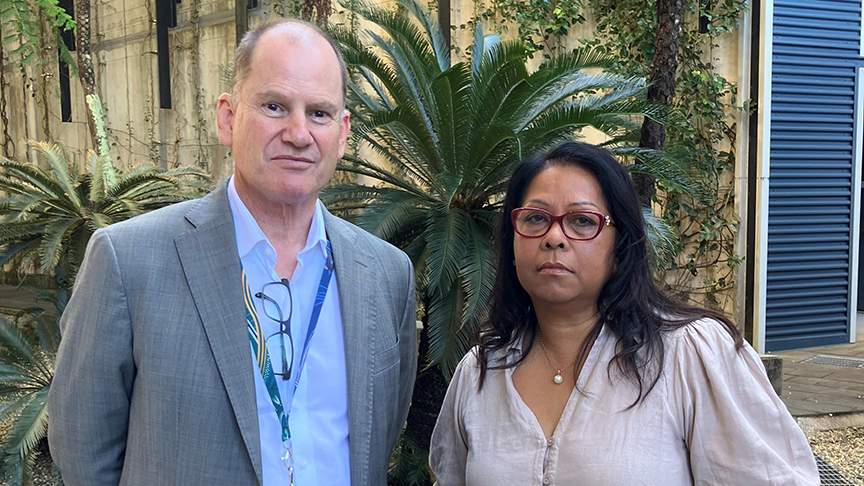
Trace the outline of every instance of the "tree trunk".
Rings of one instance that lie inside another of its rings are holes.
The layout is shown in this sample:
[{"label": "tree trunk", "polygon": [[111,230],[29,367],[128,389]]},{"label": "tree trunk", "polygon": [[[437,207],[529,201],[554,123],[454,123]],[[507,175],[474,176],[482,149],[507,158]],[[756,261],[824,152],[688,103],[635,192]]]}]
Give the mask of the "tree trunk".
[{"label": "tree trunk", "polygon": [[[53,140],[50,129],[48,89],[49,79],[52,75],[46,68],[48,62],[39,62],[40,68],[40,95],[43,108],[42,122],[43,136],[45,140],[49,141]],[[44,55],[52,51],[46,39],[46,23],[43,9],[38,9],[38,20],[40,28],[39,39],[39,51]],[[50,29],[48,32],[53,33]],[[51,29],[50,24],[48,28]]]},{"label": "tree trunk", "polygon": [[7,105],[6,92],[7,86],[5,78],[5,54],[2,40],[0,40],[0,124],[2,124],[3,140],[3,156],[11,161],[15,156],[15,146],[13,141],[10,136],[9,123],[7,115]]},{"label": "tree trunk", "polygon": [[[684,0],[656,0],[657,18],[657,32],[652,71],[650,79],[652,84],[649,88],[647,95],[648,99],[665,104],[671,104],[674,96],[678,63],[680,31],[684,7]],[[640,146],[661,151],[664,147],[666,135],[665,126],[645,117],[642,128]],[[644,206],[649,206],[655,191],[655,180],[652,176],[643,174],[634,174],[633,178],[640,201]]]},{"label": "tree trunk", "polygon": [[332,13],[332,7],[331,0],[304,0],[301,13],[304,20],[308,21],[312,21],[314,10],[315,22],[322,26],[324,26],[328,21],[329,17]]},{"label": "tree trunk", "polygon": [[101,101],[97,92],[91,50],[90,38],[91,28],[90,24],[91,16],[91,9],[90,0],[75,0],[76,21],[77,25],[76,49],[77,53],[79,76],[89,111],[88,124],[94,148],[99,155],[107,155],[109,151],[102,115]]}]

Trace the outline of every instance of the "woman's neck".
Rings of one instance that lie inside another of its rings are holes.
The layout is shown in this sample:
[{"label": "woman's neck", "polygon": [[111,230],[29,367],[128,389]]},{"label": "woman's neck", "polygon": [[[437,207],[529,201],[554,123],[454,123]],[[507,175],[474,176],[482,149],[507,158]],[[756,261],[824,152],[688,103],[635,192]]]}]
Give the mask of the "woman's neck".
[{"label": "woman's neck", "polygon": [[535,308],[535,313],[537,317],[538,331],[543,340],[546,349],[556,361],[568,362],[575,359],[587,338],[599,320],[599,312],[595,305],[574,312],[572,308],[566,311],[546,308],[539,309]]}]

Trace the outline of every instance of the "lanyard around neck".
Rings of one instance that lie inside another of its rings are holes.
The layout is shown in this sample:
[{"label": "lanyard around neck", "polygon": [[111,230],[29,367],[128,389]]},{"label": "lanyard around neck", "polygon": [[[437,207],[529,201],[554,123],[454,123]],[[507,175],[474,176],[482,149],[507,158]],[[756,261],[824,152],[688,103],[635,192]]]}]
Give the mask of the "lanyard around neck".
[{"label": "lanyard around neck", "polygon": [[[288,442],[291,438],[288,418],[288,414],[285,410],[272,367],[269,353],[245,273],[241,263],[241,274],[244,292],[248,332],[254,355],[263,380],[281,425],[283,442]],[[316,328],[334,269],[331,245],[328,239],[326,245],[326,258],[311,315],[298,366],[293,383],[292,398],[299,384],[309,350],[309,345]]]}]

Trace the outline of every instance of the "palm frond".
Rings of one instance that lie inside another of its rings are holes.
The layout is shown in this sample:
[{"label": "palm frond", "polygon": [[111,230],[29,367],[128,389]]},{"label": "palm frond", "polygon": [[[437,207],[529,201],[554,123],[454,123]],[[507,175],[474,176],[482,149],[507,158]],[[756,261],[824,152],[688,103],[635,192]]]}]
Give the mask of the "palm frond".
[{"label": "palm frond", "polygon": [[388,484],[393,484],[394,482],[399,485],[418,486],[430,483],[431,477],[428,464],[428,454],[425,447],[421,447],[407,434],[403,433],[394,451],[388,471]]},{"label": "palm frond", "polygon": [[77,224],[80,224],[80,220],[69,218],[59,218],[44,227],[42,240],[39,246],[39,253],[42,264],[41,266],[43,270],[49,270],[57,265],[61,257],[61,251],[64,239],[71,228]]},{"label": "palm frond", "polygon": [[447,44],[439,23],[429,18],[429,17],[416,0],[398,0],[399,3],[406,8],[423,27],[427,38],[430,42],[434,51],[439,70],[443,72],[449,68],[451,64],[450,51],[450,46]]},{"label": "palm frond", "polygon": [[[5,454],[4,462],[7,469],[22,468],[26,475],[26,469],[30,469],[32,474],[32,463],[29,468],[26,466],[39,441],[43,439],[46,435],[48,423],[47,400],[50,387],[46,387],[32,395],[31,399],[18,415],[7,435],[2,442]],[[22,482],[30,479],[22,478]]]},{"label": "palm frond", "polygon": [[0,355],[0,362],[7,362],[3,364],[10,364],[7,360],[12,359],[16,359],[34,366],[38,372],[42,373],[45,379],[50,380],[50,374],[42,367],[41,362],[37,357],[38,349],[24,337],[20,331],[2,316],[0,316],[0,348],[6,351],[5,356]]},{"label": "palm frond", "polygon": [[9,188],[14,189],[29,186],[28,191],[34,190],[39,191],[49,198],[56,199],[63,198],[64,192],[64,188],[56,181],[37,167],[30,164],[22,164],[5,159],[0,159],[0,168],[6,169],[6,176],[0,180],[5,183],[9,181]]},{"label": "palm frond", "polygon": [[637,162],[626,167],[630,173],[638,173],[650,175],[656,179],[661,180],[667,185],[692,196],[699,201],[705,201],[709,195],[705,193],[704,185],[683,166],[684,162],[677,159],[664,152],[640,147],[612,147],[608,149],[613,155],[636,158]]},{"label": "palm frond", "polygon": [[69,168],[68,159],[61,148],[57,145],[52,143],[29,141],[28,145],[35,149],[39,153],[48,161],[55,175],[55,179],[64,192],[65,196],[73,203],[75,207],[80,207],[81,203],[74,188],[72,179]]},{"label": "palm frond", "polygon": [[381,238],[390,241],[395,232],[404,231],[404,227],[411,227],[421,225],[425,222],[426,212],[423,208],[425,201],[419,200],[415,194],[394,189],[383,190],[381,195],[359,214],[355,222],[360,227]]},{"label": "palm frond", "polygon": [[491,300],[491,295],[496,273],[495,252],[492,242],[491,231],[484,231],[473,220],[469,231],[470,243],[463,261],[460,276],[464,284],[464,291],[466,298],[466,306],[464,317],[467,322],[474,322],[478,325],[485,321],[488,311],[488,305]]},{"label": "palm frond", "polygon": [[670,267],[679,251],[679,240],[674,229],[662,219],[655,216],[650,208],[643,207],[643,214],[646,224],[646,232],[648,240],[648,246],[652,269],[656,271],[666,269]]},{"label": "palm frond", "polygon": [[456,359],[451,358],[458,355],[460,349],[467,349],[468,339],[463,329],[465,323],[462,318],[465,301],[463,284],[452,285],[448,292],[444,293],[437,292],[433,293],[428,311],[428,325],[429,345],[427,357],[430,366],[440,366],[443,374],[449,380],[461,357]]},{"label": "palm frond", "polygon": [[427,226],[426,240],[430,253],[428,264],[430,275],[430,281],[429,290],[434,294],[449,294],[453,282],[456,278],[465,255],[469,243],[470,217],[462,211],[439,203],[430,208]]}]

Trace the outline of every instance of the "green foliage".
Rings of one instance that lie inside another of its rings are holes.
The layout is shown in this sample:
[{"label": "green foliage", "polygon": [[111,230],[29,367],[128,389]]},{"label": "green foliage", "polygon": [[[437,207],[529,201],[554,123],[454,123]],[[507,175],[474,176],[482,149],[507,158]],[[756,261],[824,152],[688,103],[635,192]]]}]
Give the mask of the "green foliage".
[{"label": "green foliage", "polygon": [[[674,106],[684,117],[666,125],[667,137],[665,151],[673,158],[688,161],[687,171],[702,184],[696,194],[689,194],[658,180],[658,202],[661,206],[663,219],[678,229],[683,254],[665,267],[669,272],[666,281],[674,292],[701,300],[700,294],[710,303],[719,307],[718,294],[734,286],[734,270],[740,261],[733,250],[738,221],[733,212],[734,194],[728,186],[730,173],[734,168],[736,86],[716,73],[714,49],[719,47],[716,37],[738,30],[738,20],[747,8],[744,0],[728,0],[713,2],[710,10],[704,10],[704,2],[689,0],[685,2],[685,16],[681,29],[679,63]],[[619,63],[611,69],[621,75],[642,76],[649,74],[652,66],[656,33],[654,0],[598,0],[590,4],[597,22],[598,38],[588,43],[619,58]],[[699,15],[707,17],[709,21],[707,33],[699,33]],[[692,280],[699,275],[703,281],[694,286]]]},{"label": "green foliage", "polygon": [[428,468],[428,453],[424,447],[420,447],[407,434],[403,434],[398,442],[394,452],[388,472],[388,484],[429,484],[431,481],[431,475]]},{"label": "green foliage", "polygon": [[57,311],[50,316],[44,315],[42,309],[29,309],[18,314],[17,325],[11,323],[4,317],[0,315],[0,427],[7,431],[0,441],[0,476],[11,486],[32,484],[37,446],[45,440],[48,426],[47,399],[54,373],[54,359],[60,342],[59,319],[68,298],[68,291],[62,287],[51,299]]},{"label": "green foliage", "polygon": [[87,171],[80,171],[77,164],[62,147],[52,143],[30,142],[30,146],[47,161],[51,170],[44,170],[33,164],[19,163],[0,157],[0,190],[4,195],[0,200],[0,265],[13,261],[25,270],[33,263],[46,270],[61,266],[73,281],[90,237],[98,229],[151,210],[196,197],[206,190],[207,174],[195,168],[184,168],[167,171],[149,164],[139,165],[124,172],[115,169],[108,154],[100,156],[92,152],[88,154]]},{"label": "green foliage", "polygon": [[34,62],[41,68],[42,64],[49,62],[57,57],[49,55],[41,49],[39,39],[43,32],[43,27],[39,20],[40,11],[51,28],[54,46],[60,50],[60,55],[70,67],[72,74],[77,76],[76,64],[61,38],[62,33],[69,31],[75,33],[76,29],[75,22],[55,0],[0,0],[0,23],[11,28],[5,30],[2,42],[8,46],[16,46],[8,52],[8,57],[19,64],[22,68]]},{"label": "green foliage", "polygon": [[[493,0],[486,8],[481,0],[475,0],[476,9],[480,11],[477,17],[488,24],[494,22],[501,24],[504,30],[511,25],[516,25],[518,32],[518,38],[523,41],[530,52],[539,51],[546,51],[548,55],[552,55],[560,50],[557,40],[568,35],[569,28],[575,25],[584,23],[585,19],[583,15],[584,5],[583,0]],[[476,28],[476,19],[458,27],[463,28]]]},{"label": "green foliage", "polygon": [[[666,121],[665,108],[644,99],[644,80],[598,71],[615,63],[614,58],[587,47],[546,60],[533,74],[527,71],[528,48],[520,41],[501,42],[498,35],[485,35],[478,24],[470,60],[453,64],[436,22],[425,14],[414,0],[403,0],[410,17],[357,1],[354,11],[380,28],[381,34],[367,30],[368,45],[346,29],[333,29],[348,62],[363,84],[350,83],[350,105],[355,141],[371,148],[381,160],[375,162],[349,156],[341,170],[368,177],[379,184],[373,187],[353,184],[330,186],[322,194],[322,200],[334,211],[354,220],[358,225],[405,250],[415,263],[419,291],[428,297],[429,366],[439,366],[448,377],[467,350],[468,339],[485,318],[495,271],[492,229],[499,216],[503,194],[512,168],[524,157],[578,136],[582,127],[591,126],[611,137],[610,149],[623,148],[616,141],[632,140],[632,131],[640,126],[630,118],[643,115]],[[652,171],[661,166],[644,165],[641,170]]]}]

